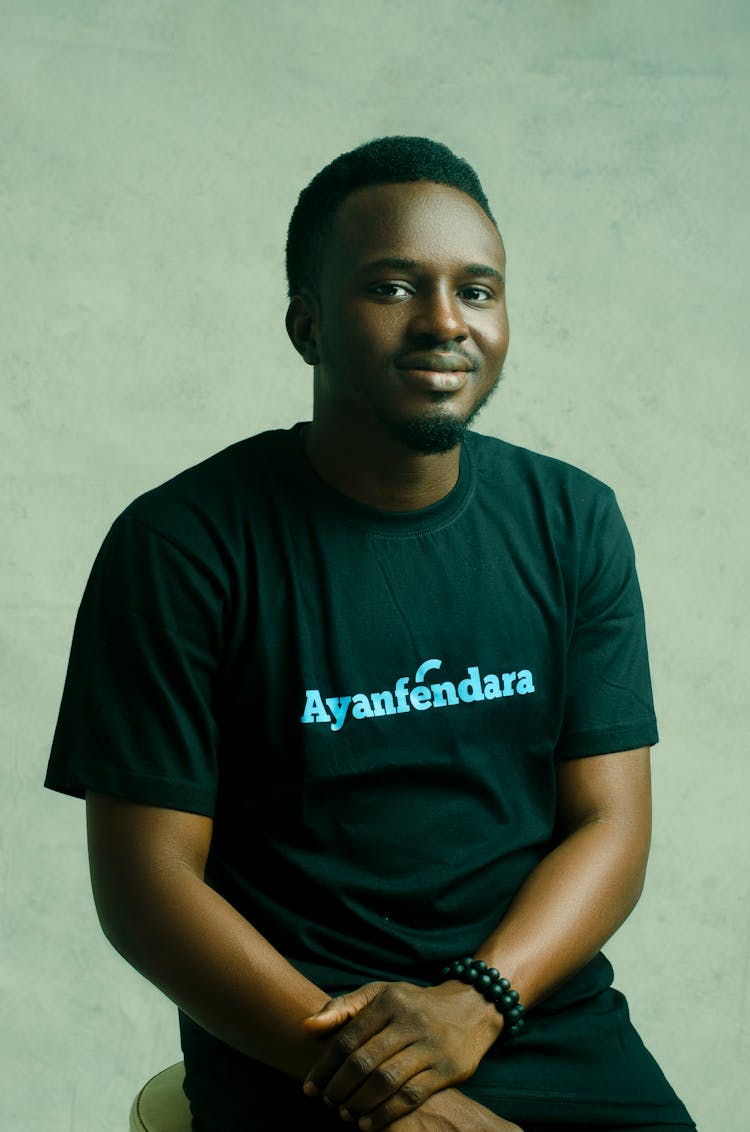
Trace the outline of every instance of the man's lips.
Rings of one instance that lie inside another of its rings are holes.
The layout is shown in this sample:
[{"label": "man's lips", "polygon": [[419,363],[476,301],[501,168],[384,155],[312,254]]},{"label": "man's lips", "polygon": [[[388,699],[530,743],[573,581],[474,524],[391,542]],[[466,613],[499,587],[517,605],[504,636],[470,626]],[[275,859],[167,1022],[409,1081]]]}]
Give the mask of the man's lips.
[{"label": "man's lips", "polygon": [[467,374],[474,368],[469,359],[457,354],[439,354],[415,353],[406,355],[399,359],[397,367],[413,384],[432,392],[449,392],[457,390],[468,381]]},{"label": "man's lips", "polygon": [[472,362],[464,356],[459,354],[429,353],[413,353],[401,357],[397,364],[399,369],[418,370],[439,373],[467,372],[474,368]]}]

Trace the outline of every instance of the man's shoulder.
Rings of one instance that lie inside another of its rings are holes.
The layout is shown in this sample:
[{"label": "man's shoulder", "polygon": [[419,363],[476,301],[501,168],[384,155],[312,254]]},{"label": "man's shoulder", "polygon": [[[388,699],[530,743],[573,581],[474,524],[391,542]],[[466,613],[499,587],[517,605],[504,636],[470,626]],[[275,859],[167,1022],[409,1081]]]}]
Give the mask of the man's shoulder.
[{"label": "man's shoulder", "polygon": [[600,479],[570,462],[494,437],[479,433],[471,432],[468,437],[472,461],[480,477],[508,488],[515,484],[529,490],[555,494],[572,494],[579,497],[594,498],[611,497],[612,489]]},{"label": "man's shoulder", "polygon": [[291,451],[294,429],[277,429],[262,432],[236,442],[183,470],[135,499],[129,508],[139,510],[179,501],[189,504],[212,499],[237,495],[245,499],[269,480],[273,481]]},{"label": "man's shoulder", "polygon": [[238,441],[187,468],[135,498],[118,517],[116,523],[136,522],[179,542],[188,542],[201,533],[229,532],[236,527],[239,516],[263,506],[264,499],[280,484],[283,470],[293,458],[296,444],[295,428],[268,430]]},{"label": "man's shoulder", "polygon": [[517,545],[534,554],[541,543],[554,548],[555,558],[575,569],[581,555],[598,555],[605,552],[627,555],[632,553],[629,536],[612,487],[590,473],[566,461],[491,437],[472,434],[470,451],[479,520],[490,532],[497,523],[510,532]]}]

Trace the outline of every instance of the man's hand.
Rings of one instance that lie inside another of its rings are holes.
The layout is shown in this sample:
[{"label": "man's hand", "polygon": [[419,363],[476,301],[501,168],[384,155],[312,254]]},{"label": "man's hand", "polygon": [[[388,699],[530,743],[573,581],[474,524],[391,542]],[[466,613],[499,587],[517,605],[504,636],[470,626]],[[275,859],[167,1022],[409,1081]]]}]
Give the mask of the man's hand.
[{"label": "man's hand", "polygon": [[304,1085],[306,1096],[322,1095],[327,1104],[338,1107],[344,1119],[357,1120],[363,1132],[375,1132],[418,1108],[435,1093],[469,1078],[501,1031],[503,1017],[472,988],[453,980],[427,989],[406,983],[373,983],[329,1002],[323,1009],[303,1022],[309,1034],[336,1030],[308,1075]]},{"label": "man's hand", "polygon": [[454,1089],[447,1089],[433,1095],[418,1109],[388,1126],[387,1132],[524,1132],[519,1126],[496,1115],[486,1108]]}]

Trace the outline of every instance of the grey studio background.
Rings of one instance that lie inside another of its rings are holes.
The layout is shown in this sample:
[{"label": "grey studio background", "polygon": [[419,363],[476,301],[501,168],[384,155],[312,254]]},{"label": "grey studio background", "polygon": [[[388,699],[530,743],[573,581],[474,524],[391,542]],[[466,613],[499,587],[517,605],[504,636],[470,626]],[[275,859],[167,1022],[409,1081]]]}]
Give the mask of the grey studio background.
[{"label": "grey studio background", "polygon": [[479,429],[577,463],[614,486],[634,537],[647,612],[661,742],[654,754],[656,832],[646,891],[633,916],[607,948],[639,1029],[705,1132],[747,1132],[750,1115],[745,1073],[748,1060],[747,559],[748,36],[750,17],[744,0],[397,2],[248,3],[150,0],[0,0],[0,340],[3,410],[2,678],[0,1126],[22,1132],[118,1132],[126,1127],[130,1100],[145,1079],[180,1056],[175,1010],[115,954],[99,931],[89,891],[82,804],[41,789],[77,605],[96,550],[113,518],[134,496],[241,437],[309,417],[311,377],[286,340],[282,243],[298,190],[334,155],[374,135],[421,132],[445,141],[477,166],[508,245],[512,343],[502,388],[481,419]]}]

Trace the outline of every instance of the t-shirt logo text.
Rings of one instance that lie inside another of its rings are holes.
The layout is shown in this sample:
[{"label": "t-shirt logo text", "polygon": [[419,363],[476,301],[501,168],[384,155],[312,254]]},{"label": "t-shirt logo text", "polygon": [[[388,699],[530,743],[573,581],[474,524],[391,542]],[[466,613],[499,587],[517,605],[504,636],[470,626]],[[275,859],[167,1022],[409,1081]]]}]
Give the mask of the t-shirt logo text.
[{"label": "t-shirt logo text", "polygon": [[535,689],[532,672],[528,669],[481,676],[478,666],[467,667],[467,676],[456,685],[451,681],[427,684],[424,679],[428,672],[440,669],[443,661],[433,658],[423,662],[416,671],[413,687],[409,688],[410,676],[398,677],[393,689],[368,693],[360,692],[345,696],[324,698],[318,689],[306,689],[306,700],[301,720],[302,724],[329,723],[332,731],[340,731],[350,713],[355,720],[429,709],[532,693]]}]

